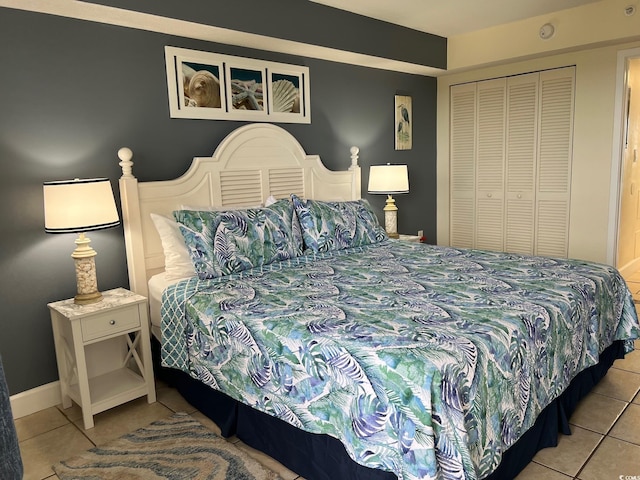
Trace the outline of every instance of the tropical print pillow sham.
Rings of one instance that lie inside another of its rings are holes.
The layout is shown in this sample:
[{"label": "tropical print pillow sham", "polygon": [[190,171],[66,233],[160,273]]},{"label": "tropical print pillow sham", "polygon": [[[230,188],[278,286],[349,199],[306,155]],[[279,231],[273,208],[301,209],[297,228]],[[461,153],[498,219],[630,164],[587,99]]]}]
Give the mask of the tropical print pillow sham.
[{"label": "tropical print pillow sham", "polygon": [[379,223],[367,200],[363,199],[355,201],[333,202],[328,202],[313,200],[303,200],[292,194],[291,198],[301,226],[305,249],[309,249],[313,252],[324,252],[378,243],[388,238],[386,233]]},{"label": "tropical print pillow sham", "polygon": [[301,254],[303,246],[299,223],[290,200],[283,199],[267,207],[221,211],[201,211],[181,210],[173,212],[174,217],[179,224],[197,274],[201,280],[223,276],[252,268],[295,257]]}]

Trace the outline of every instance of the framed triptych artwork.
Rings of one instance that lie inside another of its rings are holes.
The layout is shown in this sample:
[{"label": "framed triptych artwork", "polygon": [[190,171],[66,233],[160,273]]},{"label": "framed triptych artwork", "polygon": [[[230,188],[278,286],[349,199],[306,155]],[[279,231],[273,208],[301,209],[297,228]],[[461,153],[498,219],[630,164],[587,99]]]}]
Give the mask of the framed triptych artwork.
[{"label": "framed triptych artwork", "polygon": [[290,65],[166,46],[165,54],[170,117],[177,118],[227,120],[266,121],[289,123],[311,123],[309,80],[309,67]]}]

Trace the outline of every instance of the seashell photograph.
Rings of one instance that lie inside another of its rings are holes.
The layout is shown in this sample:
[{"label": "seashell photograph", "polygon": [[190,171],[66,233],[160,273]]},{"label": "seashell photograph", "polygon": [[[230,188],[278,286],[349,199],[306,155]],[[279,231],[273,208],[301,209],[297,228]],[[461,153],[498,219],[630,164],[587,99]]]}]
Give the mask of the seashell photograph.
[{"label": "seashell photograph", "polygon": [[221,87],[219,79],[219,67],[215,65],[209,65],[186,62],[181,62],[181,68],[183,81],[184,101],[184,106],[191,107],[221,108]]},{"label": "seashell photograph", "polygon": [[300,77],[296,75],[277,74],[273,73],[271,76],[271,99],[273,112],[296,113],[300,113]]},{"label": "seashell photograph", "polygon": [[231,103],[232,109],[241,110],[265,111],[264,100],[264,86],[263,88],[264,76],[262,70],[252,70],[230,67],[231,89],[231,93],[232,99]]}]

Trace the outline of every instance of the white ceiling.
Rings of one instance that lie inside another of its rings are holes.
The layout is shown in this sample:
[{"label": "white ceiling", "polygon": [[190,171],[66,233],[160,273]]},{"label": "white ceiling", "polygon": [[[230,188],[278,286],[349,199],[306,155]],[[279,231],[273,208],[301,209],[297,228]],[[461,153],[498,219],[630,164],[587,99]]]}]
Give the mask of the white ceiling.
[{"label": "white ceiling", "polygon": [[318,3],[437,35],[447,37],[521,20],[604,0],[310,0]]}]

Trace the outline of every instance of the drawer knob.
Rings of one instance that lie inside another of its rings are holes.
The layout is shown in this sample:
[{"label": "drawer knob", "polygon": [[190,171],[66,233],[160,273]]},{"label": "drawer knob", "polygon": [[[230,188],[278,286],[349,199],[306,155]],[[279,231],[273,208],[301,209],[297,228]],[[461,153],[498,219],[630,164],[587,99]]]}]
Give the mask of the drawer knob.
[{"label": "drawer knob", "polygon": [[111,325],[115,325],[116,323],[117,322],[113,319],[111,320],[110,320],[109,324]]}]

